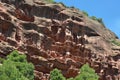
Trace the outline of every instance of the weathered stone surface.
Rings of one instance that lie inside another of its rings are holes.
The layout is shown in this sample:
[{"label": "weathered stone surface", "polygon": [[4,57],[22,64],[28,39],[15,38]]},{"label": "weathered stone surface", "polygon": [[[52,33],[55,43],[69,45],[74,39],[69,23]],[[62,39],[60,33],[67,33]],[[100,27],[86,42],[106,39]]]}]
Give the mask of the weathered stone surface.
[{"label": "weathered stone surface", "polygon": [[75,77],[78,73],[81,66],[86,63],[89,63],[91,67],[95,69],[95,71],[99,74],[100,78],[100,80],[119,80],[120,74],[119,75],[120,69],[120,48],[117,46],[113,45],[110,43],[110,39],[117,39],[117,36],[113,33],[107,29],[101,24],[88,18],[80,11],[76,9],[72,8],[65,8],[63,5],[55,3],[53,4],[44,2],[41,0],[25,0],[25,2],[20,4],[17,6],[12,2],[5,2],[8,0],[2,0],[2,2],[0,2],[0,57],[4,57],[9,54],[9,53],[15,49],[27,55],[27,60],[31,62],[35,65],[35,80],[49,80],[49,72],[55,68],[62,70],[63,75],[68,78],[73,77]]}]

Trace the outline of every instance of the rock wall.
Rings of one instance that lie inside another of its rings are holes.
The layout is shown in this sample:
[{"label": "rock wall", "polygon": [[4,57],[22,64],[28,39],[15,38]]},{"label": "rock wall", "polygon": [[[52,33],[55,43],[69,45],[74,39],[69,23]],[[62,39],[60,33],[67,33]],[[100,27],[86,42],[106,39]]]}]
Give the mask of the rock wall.
[{"label": "rock wall", "polygon": [[48,4],[42,1],[38,1],[36,0],[34,1],[30,0],[27,2],[20,2],[20,5],[16,2],[11,2],[6,0],[2,0],[0,3],[0,56],[2,57],[6,57],[9,53],[15,49],[16,49],[22,53],[26,53],[28,61],[32,62],[34,64],[35,68],[35,80],[49,80],[49,72],[55,68],[62,70],[63,75],[68,78],[73,77],[75,77],[79,72],[80,67],[85,63],[89,63],[92,68],[94,68],[97,73],[100,77],[100,79],[98,80],[119,80],[120,78],[120,66],[119,62],[120,58],[119,55],[119,51],[118,49],[117,55],[113,56],[110,55],[112,54],[116,54],[116,53],[113,52],[117,49],[115,48],[113,49],[111,44],[108,39],[117,39],[115,35],[104,27],[104,26],[97,22],[92,20],[85,16],[82,12],[77,10],[78,9],[70,8],[66,8],[60,4]]}]

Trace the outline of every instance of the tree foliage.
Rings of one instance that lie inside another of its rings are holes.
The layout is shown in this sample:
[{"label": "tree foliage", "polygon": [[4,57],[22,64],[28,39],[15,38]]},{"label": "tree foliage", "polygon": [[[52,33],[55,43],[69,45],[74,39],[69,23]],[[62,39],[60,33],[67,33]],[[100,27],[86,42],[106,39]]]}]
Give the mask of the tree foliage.
[{"label": "tree foliage", "polygon": [[19,51],[14,50],[16,51],[14,51],[8,55],[6,60],[4,60],[2,65],[0,65],[0,80],[34,80],[34,73],[33,70],[34,72],[34,68],[33,64],[27,62],[26,57],[25,55],[21,55],[17,52]]},{"label": "tree foliage", "polygon": [[99,76],[96,74],[94,69],[90,68],[88,64],[86,64],[82,66],[80,70],[80,74],[74,79],[76,80],[98,80]]},{"label": "tree foliage", "polygon": [[62,75],[60,70],[56,69],[55,68],[52,72],[51,70],[50,76],[50,80],[98,80],[99,76],[96,74],[94,69],[90,68],[88,64],[86,64],[82,66],[80,70],[80,74],[79,74],[74,78],[64,79],[66,78]]},{"label": "tree foliage", "polygon": [[50,80],[66,80],[64,76],[62,75],[60,70],[56,69],[54,69],[54,70],[50,72]]}]

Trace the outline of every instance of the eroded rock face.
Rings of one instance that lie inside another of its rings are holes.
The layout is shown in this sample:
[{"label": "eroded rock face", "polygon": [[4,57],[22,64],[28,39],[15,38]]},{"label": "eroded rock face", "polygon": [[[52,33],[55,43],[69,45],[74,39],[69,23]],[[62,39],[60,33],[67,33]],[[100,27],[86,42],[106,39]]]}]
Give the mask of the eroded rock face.
[{"label": "eroded rock face", "polygon": [[[119,62],[120,58],[119,56],[120,53],[119,48],[114,48],[114,50],[109,40],[110,39],[116,39],[116,36],[111,32],[107,30],[104,26],[99,23],[88,18],[81,12],[75,9],[71,8],[66,8],[63,6],[59,4],[48,4],[42,1],[34,0],[36,1],[29,0],[28,2],[24,2],[16,6],[17,3],[13,5],[10,5],[14,3],[7,2],[7,4],[6,5],[6,0],[2,0],[3,3],[0,2],[0,57],[4,57],[9,54],[12,50],[16,49],[21,52],[26,54],[27,56],[28,61],[32,62],[34,64],[35,68],[35,80],[49,80],[49,72],[55,68],[62,70],[63,75],[68,78],[73,77],[74,77],[79,73],[79,69],[83,64],[88,63],[89,63],[92,68],[94,68],[100,77],[100,80],[119,80],[120,78],[119,74],[120,68]],[[116,50],[117,49],[117,54],[119,54],[115,56],[111,56]]]},{"label": "eroded rock face", "polygon": [[11,38],[15,37],[14,33],[15,31],[15,26],[10,22],[9,21],[0,19],[0,31],[2,35],[3,33],[5,37],[13,37]]}]

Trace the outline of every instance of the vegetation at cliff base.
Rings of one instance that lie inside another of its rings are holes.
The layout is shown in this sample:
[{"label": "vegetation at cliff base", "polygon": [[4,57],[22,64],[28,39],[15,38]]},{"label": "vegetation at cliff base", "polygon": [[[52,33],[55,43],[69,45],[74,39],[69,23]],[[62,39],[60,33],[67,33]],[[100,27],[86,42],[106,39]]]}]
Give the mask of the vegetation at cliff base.
[{"label": "vegetation at cliff base", "polygon": [[76,76],[75,80],[98,80],[99,78],[100,77],[96,74],[94,69],[90,68],[88,64],[86,64],[82,66],[80,70],[80,74],[77,76]]},{"label": "vegetation at cliff base", "polygon": [[56,69],[54,69],[54,70],[50,72],[50,80],[66,80],[64,76],[62,75],[60,70]]},{"label": "vegetation at cliff base", "polygon": [[50,72],[50,80],[98,80],[99,78],[99,77],[95,72],[95,70],[89,67],[89,64],[85,64],[81,67],[80,71],[80,75],[79,73],[75,78],[71,78],[67,79],[63,76],[60,70],[56,69],[54,69],[54,70]]},{"label": "vegetation at cliff base", "polygon": [[7,56],[6,60],[3,61],[2,65],[0,65],[0,80],[34,80],[34,68],[33,64],[27,62],[26,57],[25,55],[20,55],[16,49],[15,51],[14,51]]}]

